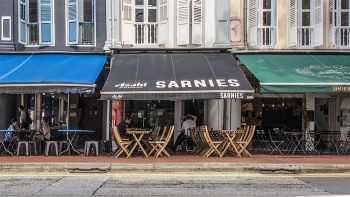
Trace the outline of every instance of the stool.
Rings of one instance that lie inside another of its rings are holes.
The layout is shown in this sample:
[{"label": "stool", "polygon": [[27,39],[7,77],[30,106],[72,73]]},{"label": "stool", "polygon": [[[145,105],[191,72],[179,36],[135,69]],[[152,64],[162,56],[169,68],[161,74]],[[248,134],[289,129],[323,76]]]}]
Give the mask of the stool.
[{"label": "stool", "polygon": [[84,154],[85,156],[89,156],[90,148],[94,148],[92,147],[95,146],[95,153],[97,157],[99,154],[99,142],[97,141],[85,141],[85,147]]},{"label": "stool", "polygon": [[29,156],[29,142],[27,141],[19,141],[17,144],[17,156],[19,156],[21,146],[24,145],[26,153],[26,154],[24,155]]},{"label": "stool", "polygon": [[70,151],[71,147],[69,147],[69,141],[67,140],[63,140],[65,141],[59,141],[59,154],[63,153],[62,152],[62,150],[65,144],[66,144],[68,149],[68,153],[70,156]]},{"label": "stool", "polygon": [[[33,141],[29,141],[29,145],[33,145],[34,152],[33,150],[34,154],[34,155],[38,155],[37,144],[37,142]],[[29,154],[31,154],[31,149],[29,149]]]},{"label": "stool", "polygon": [[[45,154],[45,156],[48,156],[49,151],[50,147],[50,145],[54,145],[56,154],[56,156],[60,156],[58,154],[58,145],[57,141],[46,141]],[[52,146],[51,149],[52,151]]]}]

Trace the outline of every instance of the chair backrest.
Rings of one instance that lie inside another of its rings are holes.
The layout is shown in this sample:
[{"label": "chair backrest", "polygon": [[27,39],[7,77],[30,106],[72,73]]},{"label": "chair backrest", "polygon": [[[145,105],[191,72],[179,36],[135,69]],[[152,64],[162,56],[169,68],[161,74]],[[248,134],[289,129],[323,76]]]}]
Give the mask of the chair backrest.
[{"label": "chair backrest", "polygon": [[122,141],[122,140],[119,133],[118,129],[115,125],[113,128],[113,130],[114,136],[116,140],[116,141],[119,145]]},{"label": "chair backrest", "polygon": [[254,135],[256,126],[254,125],[249,125],[251,126],[246,126],[244,130],[244,133],[241,138],[240,141],[247,142],[249,143],[252,139]]},{"label": "chair backrest", "polygon": [[151,136],[151,140],[157,140],[158,137],[160,132],[161,128],[159,125],[157,128],[156,126],[155,132],[153,136]]},{"label": "chair backrest", "polygon": [[174,130],[174,125],[173,125],[171,126],[170,126],[166,137],[165,140],[166,144],[168,144],[173,134]]},{"label": "chair backrest", "polygon": [[[167,126],[164,126],[162,134],[159,138],[160,141],[164,141],[166,137],[166,135],[165,135],[167,132]],[[157,140],[159,139],[154,139]]]}]

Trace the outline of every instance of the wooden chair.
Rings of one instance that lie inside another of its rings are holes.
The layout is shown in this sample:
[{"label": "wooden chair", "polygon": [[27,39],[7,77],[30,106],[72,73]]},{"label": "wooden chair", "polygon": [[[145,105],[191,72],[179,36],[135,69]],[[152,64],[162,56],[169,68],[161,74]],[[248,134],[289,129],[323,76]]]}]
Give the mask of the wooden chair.
[{"label": "wooden chair", "polygon": [[166,131],[166,127],[164,127],[164,130],[160,138],[152,141],[149,141],[149,143],[152,147],[151,151],[150,151],[148,156],[150,156],[154,151],[155,153],[155,157],[159,157],[161,154],[165,154],[166,156],[171,157],[169,153],[165,150],[165,148],[169,142],[173,134],[174,130],[174,124],[172,127],[171,125],[167,133]]},{"label": "wooden chair", "polygon": [[117,158],[123,153],[124,153],[128,156],[130,155],[130,151],[128,149],[129,146],[131,145],[132,141],[121,140],[123,139],[121,138],[117,127],[115,125],[113,128],[113,136],[116,142],[118,147],[114,155],[115,155],[115,158]]},{"label": "wooden chair", "polygon": [[217,139],[219,138],[212,138],[214,137],[210,135],[208,130],[207,127],[208,126],[202,126],[202,128],[204,136],[206,142],[209,146],[207,150],[204,154],[203,156],[205,157],[209,157],[211,154],[215,153],[222,157],[222,153],[219,149],[219,146],[221,146],[223,142],[224,141]]},{"label": "wooden chair", "polygon": [[248,126],[244,128],[245,132],[241,136],[236,142],[239,147],[239,149],[236,156],[241,157],[242,152],[243,153],[248,156],[251,157],[253,157],[252,156],[246,148],[250,143],[254,135],[255,130],[256,126],[255,125],[251,126]]}]

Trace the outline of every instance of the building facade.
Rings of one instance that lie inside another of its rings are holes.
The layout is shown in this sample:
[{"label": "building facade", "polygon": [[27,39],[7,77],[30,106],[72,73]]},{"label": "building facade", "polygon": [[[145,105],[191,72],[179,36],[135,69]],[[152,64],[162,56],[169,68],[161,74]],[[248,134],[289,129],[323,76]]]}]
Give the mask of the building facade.
[{"label": "building facade", "polygon": [[[98,94],[89,92],[101,89],[103,84],[103,74],[101,70],[106,59],[103,48],[106,38],[105,31],[106,27],[105,14],[106,5],[104,1],[88,0],[64,0],[60,1],[48,0],[4,0],[0,9],[1,27],[0,51],[3,59],[7,59],[8,64],[3,64],[13,71],[1,74],[1,85],[0,104],[8,113],[1,114],[1,127],[6,129],[11,118],[19,116],[17,110],[20,104],[31,110],[35,127],[39,128],[41,116],[51,116],[55,127],[60,124],[74,128],[88,128],[96,130],[96,139],[101,139],[102,127],[102,118],[98,118],[103,112],[103,102],[98,100]],[[9,81],[4,78],[11,76],[15,81]],[[15,87],[16,83],[22,85],[22,89]],[[81,76],[77,73],[75,75],[71,72],[80,72]],[[10,68],[11,65],[19,66],[14,68]]]}]

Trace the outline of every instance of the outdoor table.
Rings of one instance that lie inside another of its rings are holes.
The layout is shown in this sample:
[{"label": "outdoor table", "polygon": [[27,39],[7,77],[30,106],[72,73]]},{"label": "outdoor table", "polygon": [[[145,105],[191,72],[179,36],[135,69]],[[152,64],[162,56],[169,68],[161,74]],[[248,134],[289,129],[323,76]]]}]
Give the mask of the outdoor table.
[{"label": "outdoor table", "polygon": [[284,139],[285,139],[285,142],[290,144],[290,146],[288,152],[291,151],[292,156],[296,151],[302,152],[301,151],[306,155],[306,153],[304,147],[302,146],[302,142],[304,137],[304,133],[302,132],[296,132],[290,131],[292,132],[286,131],[284,131],[283,134],[286,135]]},{"label": "outdoor table", "polygon": [[139,146],[146,158],[147,156],[148,158],[148,155],[141,143],[141,141],[142,137],[146,134],[150,134],[152,132],[148,130],[127,130],[126,132],[127,134],[131,134],[133,136],[134,142],[134,143],[127,158],[130,158],[131,156],[131,155],[136,147]]},{"label": "outdoor table", "polygon": [[[73,144],[74,140],[76,139],[78,135],[76,134],[85,133],[92,133],[96,131],[92,130],[88,130],[74,129],[73,129],[59,129],[58,132],[65,132],[67,135],[68,144],[66,149],[59,154],[59,155],[63,154],[63,153],[68,151],[71,146],[72,150],[82,156],[83,155],[83,151],[81,151],[81,152],[76,149]],[[69,133],[72,133],[72,136],[70,137],[69,138]]]},{"label": "outdoor table", "polygon": [[230,147],[231,149],[232,147],[233,152],[237,154],[238,154],[238,148],[235,144],[234,142],[236,137],[239,136],[236,134],[241,133],[245,132],[242,130],[213,130],[209,132],[214,132],[221,136],[222,140],[224,141],[223,144],[224,149],[223,147],[222,154],[219,156],[222,157]]},{"label": "outdoor table", "polygon": [[[12,153],[8,150],[7,149],[4,143],[4,140],[5,136],[4,134],[4,138],[0,137],[0,150],[3,146],[5,152],[9,153],[9,154],[13,155],[13,153]],[[15,132],[15,130],[10,131],[12,130],[0,130],[0,132],[7,134],[5,133],[8,132]]]}]

